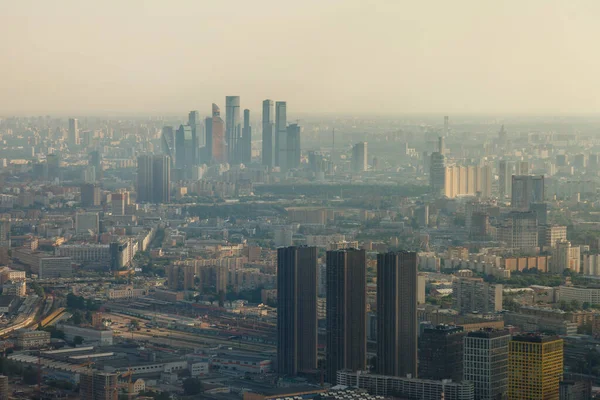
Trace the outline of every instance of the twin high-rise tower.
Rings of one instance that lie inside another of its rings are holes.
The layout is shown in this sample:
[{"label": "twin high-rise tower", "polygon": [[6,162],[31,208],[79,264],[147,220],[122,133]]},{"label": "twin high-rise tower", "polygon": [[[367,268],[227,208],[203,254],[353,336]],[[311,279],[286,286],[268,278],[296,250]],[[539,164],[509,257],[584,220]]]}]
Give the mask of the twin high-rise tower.
[{"label": "twin high-rise tower", "polygon": [[[366,331],[366,254],[364,250],[354,249],[327,251],[326,258],[326,328],[327,333],[326,348],[326,381],[336,384],[338,371],[345,370],[357,371],[366,369],[367,362]],[[417,253],[399,252],[378,255],[377,265],[377,372],[382,374],[404,376],[408,374],[417,375]],[[316,324],[317,278],[316,270],[317,258],[316,249],[311,247],[289,247],[278,249],[278,372],[283,375],[295,375],[315,368],[317,345],[316,339],[317,328]]]}]

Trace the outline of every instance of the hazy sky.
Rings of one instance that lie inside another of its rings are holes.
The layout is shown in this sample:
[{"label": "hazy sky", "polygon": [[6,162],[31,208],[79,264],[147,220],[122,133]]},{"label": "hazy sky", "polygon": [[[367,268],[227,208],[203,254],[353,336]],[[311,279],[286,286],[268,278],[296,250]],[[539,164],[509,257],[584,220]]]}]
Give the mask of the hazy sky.
[{"label": "hazy sky", "polygon": [[407,113],[514,113],[561,114],[598,113],[600,104],[600,23],[600,1],[504,0],[375,1],[359,0],[208,0],[101,0],[0,0],[0,115],[24,114],[165,113],[184,113],[195,108],[208,115],[212,101],[224,106],[225,95],[242,95],[242,106],[258,113],[261,99],[288,100],[288,112]]}]

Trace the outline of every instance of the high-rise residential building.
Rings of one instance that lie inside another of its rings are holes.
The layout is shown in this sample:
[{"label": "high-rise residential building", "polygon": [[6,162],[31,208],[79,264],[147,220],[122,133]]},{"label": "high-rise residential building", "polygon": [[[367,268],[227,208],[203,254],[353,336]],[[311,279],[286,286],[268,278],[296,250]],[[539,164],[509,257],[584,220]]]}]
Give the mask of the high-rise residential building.
[{"label": "high-rise residential building", "polygon": [[241,136],[240,105],[240,96],[226,96],[226,106],[225,135],[227,146],[228,159],[230,164],[240,164],[239,153],[239,144]]},{"label": "high-rise residential building", "polygon": [[501,223],[497,230],[498,234],[498,240],[505,243],[507,248],[532,249],[538,247],[538,240],[539,236],[537,218],[536,213],[532,211],[526,211],[522,212],[518,211],[511,211],[505,220],[501,222]]},{"label": "high-rise residential building", "polygon": [[[161,145],[163,154],[164,154],[170,157],[172,164],[176,163],[175,162],[176,157],[175,150],[176,150],[175,145],[175,134],[173,126],[163,126],[161,134]],[[173,168],[176,165],[172,165]]]},{"label": "high-rise residential building", "polygon": [[292,169],[300,167],[301,155],[301,136],[302,128],[297,124],[290,124],[287,128],[287,148],[288,150],[286,154],[286,169]]},{"label": "high-rise residential building", "polygon": [[506,160],[502,160],[499,162],[498,177],[499,175],[498,189],[499,195],[501,199],[511,196],[512,174],[512,163]]},{"label": "high-rise residential building", "polygon": [[513,337],[509,344],[508,369],[508,400],[537,399],[559,399],[559,385],[563,375],[563,340],[555,336],[546,336],[535,334],[524,334]]},{"label": "high-rise residential building", "polygon": [[444,116],[444,136],[446,136],[446,138],[449,134],[449,116]]},{"label": "high-rise residential building", "polygon": [[556,274],[563,274],[566,269],[578,274],[581,272],[581,265],[580,246],[572,246],[570,241],[562,240],[557,242],[552,250],[552,256],[550,262],[550,268],[549,272]]},{"label": "high-rise residential building", "polygon": [[170,200],[170,160],[168,156],[156,155],[140,155],[138,158],[137,197],[137,203],[145,202],[154,203],[168,203]]},{"label": "high-rise residential building", "polygon": [[424,379],[438,380],[451,379],[458,382],[462,380],[463,368],[463,339],[466,333],[461,326],[445,325],[440,325],[430,328],[425,328],[419,337],[419,378]]},{"label": "high-rise residential building", "polygon": [[366,346],[366,254],[364,250],[352,249],[328,251],[326,255],[327,272],[326,321],[327,332],[326,351],[326,363],[327,367],[326,376],[327,382],[335,383],[337,371],[342,370],[358,371],[366,368],[367,355]]},{"label": "high-rise residential building", "polygon": [[170,203],[170,187],[171,175],[170,177],[171,164],[169,156],[155,155],[154,154],[152,162],[152,203]]},{"label": "high-rise residential building", "polygon": [[418,299],[417,256],[415,252],[391,252],[383,254],[378,254],[377,261],[377,373],[387,375],[404,376],[410,373],[413,377],[417,377],[417,337],[418,329],[417,306]]},{"label": "high-rise residential building", "polygon": [[528,210],[532,203],[544,202],[544,176],[518,175],[512,175],[512,183],[511,206],[513,209]]},{"label": "high-rise residential building", "polygon": [[367,142],[361,142],[353,145],[352,158],[352,171],[356,173],[367,171],[368,167],[368,159]]},{"label": "high-rise residential building", "polygon": [[212,119],[210,125],[210,137],[212,161],[216,163],[224,163],[228,161],[225,134],[225,127],[223,119],[220,116],[220,108],[214,102],[212,105]]},{"label": "high-rise residential building", "polygon": [[80,374],[80,399],[85,400],[117,400],[119,396],[119,391],[114,389],[118,388],[117,381],[118,374],[114,373],[108,373],[97,371],[86,373]]},{"label": "high-rise residential building", "polygon": [[294,376],[301,372],[315,371],[317,366],[317,247],[287,247],[277,249],[277,328],[278,332],[277,349],[278,371],[279,375]]},{"label": "high-rise residential building", "polygon": [[430,187],[433,194],[438,195],[445,195],[445,184],[446,180],[445,175],[446,168],[445,167],[445,158],[443,154],[439,152],[435,152],[431,154],[430,173]]},{"label": "high-rise residential building", "polygon": [[464,337],[463,366],[463,381],[473,382],[475,393],[475,399],[488,400],[495,400],[505,398],[508,388],[508,346],[511,336],[509,330],[482,329],[482,330],[470,332]]},{"label": "high-rise residential building", "polygon": [[137,196],[136,198],[138,203],[148,202],[152,202],[152,186],[153,180],[152,161],[152,155],[140,155],[137,159],[137,183],[136,192]]},{"label": "high-rise residential building", "polygon": [[274,112],[274,102],[268,99],[263,101],[262,106],[262,164],[270,168],[275,166],[275,135]]},{"label": "high-rise residential building", "polygon": [[561,225],[541,225],[541,223],[538,227],[540,232],[539,246],[541,247],[546,246],[550,247],[554,247],[560,242],[567,241],[567,226]]},{"label": "high-rise residential building", "polygon": [[473,165],[467,166],[461,166],[456,165],[445,167],[444,176],[444,195],[449,198],[453,198],[466,195],[474,196],[478,194],[482,197],[491,197],[492,178],[491,171],[491,167],[487,166],[477,166]]},{"label": "high-rise residential building", "polygon": [[252,128],[250,124],[250,109],[245,109],[243,113],[244,118],[243,119],[242,137],[240,145],[240,162],[246,165],[250,164],[252,160]]},{"label": "high-rise residential building", "polygon": [[98,185],[91,183],[81,185],[80,189],[81,193],[81,203],[82,207],[95,207],[101,205],[101,197],[100,188]]},{"label": "high-rise residential building", "polygon": [[200,162],[207,163],[212,161],[213,157],[212,153],[213,149],[213,142],[212,125],[213,117],[211,116],[205,118],[205,125],[204,123],[205,135],[206,145],[204,155]]},{"label": "high-rise residential building", "polygon": [[78,120],[73,118],[69,118],[68,142],[69,146],[75,146],[79,145],[79,133]]},{"label": "high-rise residential building", "polygon": [[485,282],[482,278],[464,277],[457,277],[453,282],[453,309],[462,314],[467,314],[475,312],[482,313],[494,313],[502,310],[503,288],[502,284],[492,284]]},{"label": "high-rise residential building", "polygon": [[275,165],[281,167],[282,171],[286,169],[285,160],[287,152],[287,105],[285,101],[277,101],[275,107],[275,142],[274,146],[275,148],[274,152],[275,156]]}]

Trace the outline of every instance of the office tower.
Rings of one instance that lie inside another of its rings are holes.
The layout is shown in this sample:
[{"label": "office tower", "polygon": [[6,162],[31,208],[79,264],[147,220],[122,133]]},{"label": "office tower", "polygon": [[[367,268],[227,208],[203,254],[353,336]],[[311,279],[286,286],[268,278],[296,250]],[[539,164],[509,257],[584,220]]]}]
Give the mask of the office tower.
[{"label": "office tower", "polygon": [[80,400],[117,400],[119,396],[119,391],[115,390],[117,387],[117,380],[118,374],[112,373],[108,373],[97,371],[92,371],[88,372],[80,373]]},{"label": "office tower", "polygon": [[262,106],[262,164],[270,168],[275,167],[275,135],[274,112],[274,102],[268,99],[263,101]]},{"label": "office tower", "polygon": [[286,170],[285,157],[287,150],[287,145],[286,141],[287,137],[287,104],[283,101],[277,101],[275,107],[275,142],[274,146],[275,162],[275,166],[280,166],[282,170]]},{"label": "office tower", "polygon": [[352,158],[352,171],[356,173],[367,171],[368,165],[367,142],[361,142],[353,145]]},{"label": "office tower", "polygon": [[212,158],[213,162],[218,163],[226,163],[228,159],[227,156],[227,151],[225,137],[225,129],[224,122],[220,116],[220,109],[217,105],[213,103],[212,108],[211,135],[212,151],[211,150]]},{"label": "office tower", "polygon": [[544,202],[540,202],[538,203],[530,203],[529,208],[529,210],[535,212],[538,222],[538,226],[547,225],[548,223],[548,204]]},{"label": "office tower", "polygon": [[239,142],[241,135],[240,110],[240,96],[226,96],[226,116],[225,135],[227,146],[228,159],[230,164],[239,164]]},{"label": "office tower", "polygon": [[202,161],[205,161],[206,151],[206,134],[198,111],[190,111],[188,117],[188,124],[192,129],[192,135],[194,148],[193,161],[193,165],[199,165],[201,156],[202,156]]},{"label": "office tower", "polygon": [[80,189],[81,193],[81,203],[82,207],[95,207],[101,205],[101,198],[100,187],[95,184],[90,183],[81,185]]},{"label": "office tower", "polygon": [[520,161],[516,163],[515,170],[516,175],[528,175],[529,173],[529,165],[528,161]]},{"label": "office tower", "polygon": [[60,165],[61,161],[60,159],[60,155],[56,154],[47,154],[47,166],[48,180],[53,181],[61,178],[61,170]]},{"label": "office tower", "polygon": [[445,154],[445,141],[444,137],[440,136],[438,139],[438,152],[443,155]]},{"label": "office tower", "polygon": [[278,371],[280,375],[294,376],[301,372],[315,371],[317,366],[317,247],[287,247],[277,249],[277,328],[278,332],[277,349]]},{"label": "office tower", "polygon": [[245,109],[243,115],[244,115],[244,119],[242,131],[242,137],[240,145],[240,162],[247,165],[251,163],[252,155],[252,129],[250,125],[250,110]]},{"label": "office tower", "polygon": [[208,162],[212,161],[213,157],[212,150],[213,152],[213,141],[212,126],[213,116],[205,118],[205,138],[206,142],[204,154],[204,158],[200,161],[209,163]]},{"label": "office tower", "polygon": [[94,180],[96,181],[100,181],[101,180],[103,176],[102,157],[99,151],[97,150],[96,150],[89,153],[89,160],[88,165],[94,167],[95,171],[95,176]]},{"label": "office tower", "polygon": [[512,186],[511,207],[517,209],[528,210],[531,204],[532,203],[544,202],[544,176],[516,175],[512,175]]},{"label": "office tower", "polygon": [[191,126],[187,125],[180,125],[180,126],[176,133],[176,168],[182,170],[185,177],[190,178],[192,169],[196,164],[195,160],[196,156],[195,141]]},{"label": "office tower", "polygon": [[535,334],[524,334],[513,337],[509,344],[508,371],[508,400],[537,399],[559,399],[559,383],[562,379],[563,373],[563,340],[555,336],[546,336]]},{"label": "office tower", "polygon": [[335,384],[337,371],[345,369],[353,371],[365,370],[366,364],[366,255],[364,250],[348,249],[331,251],[326,252],[327,276],[326,316],[327,337],[326,346],[327,350],[326,361],[327,367],[326,376],[327,382]]},{"label": "office tower", "polygon": [[556,246],[560,242],[567,241],[567,226],[561,225],[538,225],[539,233],[539,247],[546,247],[544,246],[552,247]]},{"label": "office tower", "polygon": [[500,198],[502,199],[511,195],[511,189],[512,179],[511,181],[512,173],[512,164],[508,161],[502,159],[499,163],[499,167],[498,174],[499,178],[498,189]]},{"label": "office tower", "polygon": [[438,195],[444,195],[445,191],[445,185],[446,179],[445,174],[446,170],[445,165],[445,159],[444,155],[439,152],[435,152],[431,154],[430,173],[430,187],[433,194]]},{"label": "office tower", "polygon": [[444,136],[448,136],[449,134],[449,116],[444,116]]},{"label": "office tower", "polygon": [[443,325],[439,325],[434,327],[425,329],[419,337],[419,378],[435,380],[451,379],[458,382],[461,381],[463,372],[463,339],[466,333],[461,326]]},{"label": "office tower", "polygon": [[505,243],[507,248],[511,248],[532,249],[538,246],[538,239],[539,233],[536,213],[532,211],[511,211],[505,220],[501,222],[497,229],[498,240]]},{"label": "office tower", "polygon": [[391,252],[383,254],[378,254],[377,261],[377,372],[384,375],[405,376],[411,373],[413,377],[417,377],[417,334],[418,330],[417,309],[417,287],[417,255],[413,252]]},{"label": "office tower", "polygon": [[[173,126],[165,126],[162,128],[161,139],[161,145],[163,154],[169,156],[172,164],[177,162],[174,160],[176,159],[175,154],[175,134]],[[171,165],[174,167],[176,165]]]},{"label": "office tower", "polygon": [[511,336],[509,330],[496,330],[487,328],[477,331],[470,332],[464,337],[463,376],[463,381],[468,381],[473,383],[475,392],[475,398],[482,400],[495,400],[505,398],[508,388],[508,346]]},{"label": "office tower", "polygon": [[79,135],[78,120],[70,117],[69,121],[68,142],[69,146],[77,146],[79,143]]},{"label": "office tower", "polygon": [[485,282],[482,278],[464,277],[458,277],[452,282],[453,294],[453,303],[452,308],[462,314],[467,314],[475,312],[484,314],[497,312],[502,310],[503,288],[502,284],[492,284]]},{"label": "office tower", "polygon": [[99,213],[95,212],[87,212],[83,213],[77,213],[75,216],[76,233],[86,233],[90,231],[97,233],[99,232]]},{"label": "office tower", "polygon": [[300,167],[301,155],[301,136],[302,128],[297,124],[290,124],[287,128],[287,136],[286,140],[287,142],[286,165],[287,169],[294,169]]},{"label": "office tower", "polygon": [[168,156],[154,155],[142,155],[138,157],[137,197],[137,203],[147,202],[152,203],[168,203],[170,200],[170,161]]}]

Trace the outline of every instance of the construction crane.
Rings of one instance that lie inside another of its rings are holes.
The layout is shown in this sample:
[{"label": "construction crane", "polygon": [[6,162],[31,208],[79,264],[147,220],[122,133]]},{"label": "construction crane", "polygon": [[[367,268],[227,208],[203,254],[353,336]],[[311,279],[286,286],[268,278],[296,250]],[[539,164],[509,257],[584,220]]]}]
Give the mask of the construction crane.
[{"label": "construction crane", "polygon": [[86,399],[93,399],[94,393],[94,371],[92,367],[95,363],[94,361],[90,360],[90,358],[88,358],[88,360],[84,363],[77,365],[80,367],[85,367],[89,369],[91,385],[90,386],[90,392],[92,393],[86,393],[85,398]]}]

